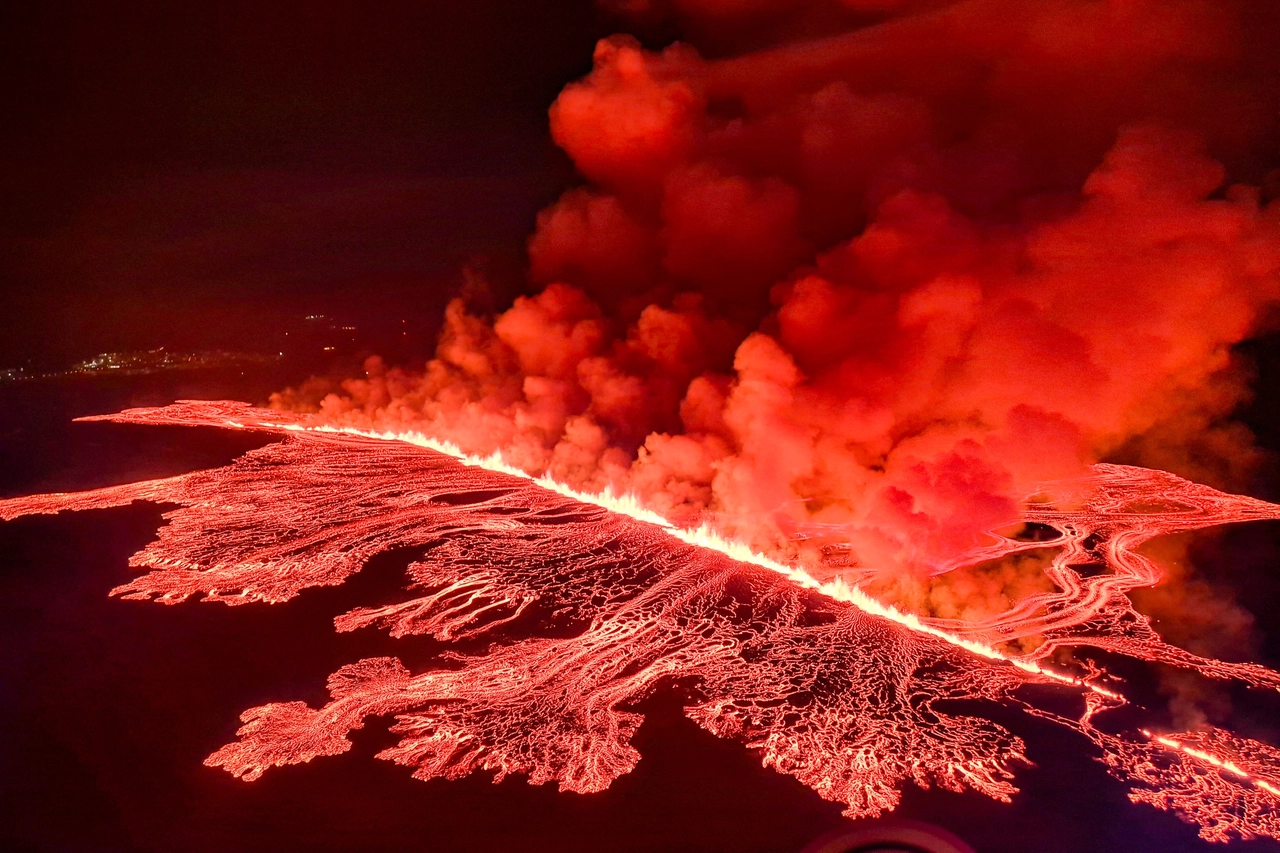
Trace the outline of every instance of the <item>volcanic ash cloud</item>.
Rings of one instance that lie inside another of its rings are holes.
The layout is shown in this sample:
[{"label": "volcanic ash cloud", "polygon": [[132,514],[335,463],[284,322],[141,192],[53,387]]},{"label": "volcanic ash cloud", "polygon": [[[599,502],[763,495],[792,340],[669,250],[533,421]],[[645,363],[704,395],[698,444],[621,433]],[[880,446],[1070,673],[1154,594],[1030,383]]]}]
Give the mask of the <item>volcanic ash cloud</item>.
[{"label": "volcanic ash cloud", "polygon": [[474,316],[460,299],[447,310],[436,357],[421,370],[388,370],[373,360],[366,376],[331,388],[319,382],[277,397],[279,407],[317,409],[327,424],[417,429],[582,489],[628,491],[680,524],[708,519],[729,535],[811,564],[836,562],[852,578],[924,578],[973,562],[1042,482],[1066,479],[1105,459],[1153,465],[1219,485],[1238,485],[1253,456],[1248,432],[1227,419],[1248,388],[1230,347],[1256,332],[1260,314],[1280,293],[1280,207],[1262,201],[1263,157],[1280,139],[1273,110],[1275,54],[1254,35],[1266,4],[1183,2],[770,2],[623,3],[642,24],[670,15],[692,38],[653,52],[626,35],[600,41],[591,74],[567,86],[550,109],[550,131],[586,180],[540,214],[527,248],[535,291],[494,316]]}]

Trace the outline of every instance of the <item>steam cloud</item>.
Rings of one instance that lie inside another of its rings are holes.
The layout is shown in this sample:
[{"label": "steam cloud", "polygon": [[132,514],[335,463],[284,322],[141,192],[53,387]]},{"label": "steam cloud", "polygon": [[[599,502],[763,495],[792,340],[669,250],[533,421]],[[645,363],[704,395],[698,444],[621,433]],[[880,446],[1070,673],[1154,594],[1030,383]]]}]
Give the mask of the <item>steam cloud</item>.
[{"label": "steam cloud", "polygon": [[630,491],[678,523],[704,519],[752,545],[853,572],[931,576],[979,559],[990,531],[1011,523],[1040,482],[1072,477],[1103,457],[1143,463],[1219,483],[1236,477],[1251,455],[1248,431],[1225,420],[1247,394],[1246,376],[1229,348],[1257,331],[1264,308],[1280,295],[1280,205],[1264,202],[1262,159],[1276,144],[1274,61],[1253,40],[1255,5],[1194,0],[913,2],[909,0],[781,3],[774,0],[624,0],[613,5],[644,23],[671,16],[704,50],[678,43],[654,53],[626,35],[600,41],[589,76],[566,87],[550,110],[551,132],[587,181],[540,214],[527,250],[536,291],[492,318],[472,313],[463,297],[448,306],[436,356],[421,372],[385,368],[377,359],[331,394],[319,381],[274,398],[280,408],[317,404],[321,418],[348,426],[418,429],[582,489]]}]

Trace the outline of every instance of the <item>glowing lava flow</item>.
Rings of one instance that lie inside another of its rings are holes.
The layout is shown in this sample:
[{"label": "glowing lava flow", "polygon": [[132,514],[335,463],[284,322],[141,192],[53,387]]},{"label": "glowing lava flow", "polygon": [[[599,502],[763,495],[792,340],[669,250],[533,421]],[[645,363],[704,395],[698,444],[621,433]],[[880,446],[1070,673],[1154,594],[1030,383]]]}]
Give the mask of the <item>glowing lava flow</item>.
[{"label": "glowing lava flow", "polygon": [[[863,612],[878,616],[990,659],[1003,661],[1031,673],[1074,686],[1082,686],[1111,699],[1123,699],[1120,695],[1100,686],[1051,669],[1030,660],[1005,655],[990,646],[934,626],[911,614],[882,603],[838,578],[833,581],[819,581],[801,567],[785,564],[722,536],[705,524],[695,529],[680,529],[661,516],[647,509],[633,496],[609,493],[591,494],[576,491],[546,476],[532,477],[525,472],[505,463],[499,455],[480,457],[464,453],[455,445],[437,440],[417,432],[374,432],[345,427],[285,425],[288,430],[351,435],[385,441],[399,441],[423,447],[455,458],[467,465],[531,480],[540,487],[582,503],[591,504],[645,523],[655,524],[680,541],[720,553],[736,561],[760,567],[781,575],[802,588],[818,592],[834,600],[850,604]],[[232,426],[243,428],[243,424],[233,421]]]},{"label": "glowing lava flow", "polygon": [[1201,827],[1200,835],[1209,841],[1227,842],[1233,834],[1245,838],[1257,836],[1280,837],[1280,750],[1213,727],[1202,731],[1161,736],[1143,730],[1147,743],[1127,741],[1093,733],[1094,740],[1104,746],[1103,760],[1112,771],[1139,784],[1129,794],[1130,800],[1191,816]]},{"label": "glowing lava flow", "polygon": [[[1157,568],[1132,550],[1155,534],[1253,518],[1280,518],[1280,507],[1220,493],[1159,472],[1104,465],[1074,491],[1088,493],[1079,509],[1032,504],[1026,518],[1056,528],[1063,556],[1048,570],[1059,591],[1030,598],[985,624],[970,625],[923,620],[881,604],[841,580],[827,582],[702,530],[679,530],[626,497],[584,495],[417,435],[370,435],[307,427],[292,416],[229,403],[185,403],[105,417],[120,422],[238,427],[279,432],[283,440],[250,452],[224,468],[73,494],[43,495],[0,501],[0,518],[121,505],[138,499],[175,505],[157,539],[130,561],[147,572],[112,593],[173,604],[195,595],[230,604],[286,601],[308,587],[340,584],[374,555],[394,547],[422,547],[425,555],[407,568],[415,598],[352,610],[334,619],[339,632],[370,626],[452,642],[485,636],[485,650],[443,654],[417,674],[395,658],[365,659],[344,667],[329,678],[330,702],[318,710],[299,702],[271,703],[245,712],[238,740],[220,749],[206,762],[252,780],[269,768],[347,751],[349,734],[371,716],[394,715],[401,741],[379,755],[411,767],[418,778],[517,773],[573,791],[599,791],[640,759],[630,741],[642,718],[625,707],[672,678],[694,678],[699,695],[686,714],[716,735],[736,737],[759,750],[765,764],[792,775],[857,817],[892,809],[906,780],[1009,799],[1013,769],[1025,760],[1022,740],[990,720],[940,711],[942,700],[981,699],[1016,704],[1077,729],[1102,749],[1102,759],[1114,774],[1135,784],[1131,797],[1197,821],[1205,838],[1279,834],[1280,752],[1223,732],[1118,736],[1095,728],[1093,714],[1124,701],[1104,685],[1041,665],[1054,647],[1087,645],[1262,686],[1280,687],[1276,674],[1261,667],[1203,660],[1163,643],[1127,602],[1126,590],[1158,579]],[[1085,690],[1080,719],[1058,719],[1016,693],[1027,683],[1061,684]],[[1074,572],[1091,534],[1110,572],[1086,578]],[[994,644],[1035,634],[1047,641],[1030,656],[1003,654]],[[1008,541],[1004,553],[1045,544]]]}]

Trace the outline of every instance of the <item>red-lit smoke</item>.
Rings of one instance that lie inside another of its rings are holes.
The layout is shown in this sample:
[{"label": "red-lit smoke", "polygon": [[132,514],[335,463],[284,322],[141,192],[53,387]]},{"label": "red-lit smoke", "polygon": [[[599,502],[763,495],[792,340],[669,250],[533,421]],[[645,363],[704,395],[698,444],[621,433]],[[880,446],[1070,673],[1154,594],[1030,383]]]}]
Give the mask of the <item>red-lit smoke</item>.
[{"label": "red-lit smoke", "polygon": [[[1224,421],[1248,390],[1229,348],[1255,331],[1263,308],[1280,295],[1280,206],[1263,203],[1264,153],[1277,140],[1270,53],[1255,35],[1257,8],[1241,3],[1176,0],[779,3],[766,0],[628,0],[619,6],[647,21],[672,15],[715,59],[684,43],[653,52],[626,35],[600,42],[591,75],[566,87],[550,110],[551,133],[587,180],[540,214],[528,247],[535,292],[494,317],[473,316],[461,299],[449,305],[436,356],[422,371],[385,370],[378,361],[319,404],[325,420],[355,426],[413,427],[585,490],[626,489],[679,523],[701,516],[759,547],[816,553],[802,543],[847,545],[849,565],[930,575],[973,561],[988,531],[1017,520],[1021,503],[1041,482],[1070,476],[1107,457],[1143,462],[1223,483],[1248,461],[1248,432]],[[316,387],[278,397],[277,406],[302,407]]]}]

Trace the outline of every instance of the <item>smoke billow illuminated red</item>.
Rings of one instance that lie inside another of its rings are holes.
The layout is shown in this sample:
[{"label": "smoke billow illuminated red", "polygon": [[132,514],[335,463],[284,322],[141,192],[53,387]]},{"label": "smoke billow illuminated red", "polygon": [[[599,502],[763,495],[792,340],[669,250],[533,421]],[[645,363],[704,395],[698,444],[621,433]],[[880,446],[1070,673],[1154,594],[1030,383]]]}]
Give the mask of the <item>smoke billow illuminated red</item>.
[{"label": "smoke billow illuminated red", "polygon": [[[1048,4],[973,0],[957,3],[796,4],[693,2],[625,7],[648,16],[671,12],[712,45],[714,60],[681,43],[653,53],[626,36],[601,41],[590,76],[567,87],[551,109],[552,134],[591,184],[569,191],[540,217],[529,245],[531,274],[543,288],[493,318],[471,316],[461,299],[448,308],[437,357],[420,373],[368,364],[368,375],[332,390],[320,382],[277,398],[281,407],[319,410],[327,422],[376,429],[417,429],[582,489],[626,491],[682,523],[705,520],[753,546],[811,562],[823,544],[847,548],[847,563],[889,575],[929,576],[973,561],[991,529],[1010,523],[1036,483],[1078,475],[1108,456],[1161,467],[1221,485],[1237,482],[1252,456],[1248,434],[1226,420],[1248,391],[1229,346],[1253,334],[1264,307],[1280,296],[1280,209],[1236,175],[1260,179],[1253,156],[1277,138],[1260,51],[1247,37],[1249,4],[1056,2]],[[867,10],[889,18],[865,27]]]}]

